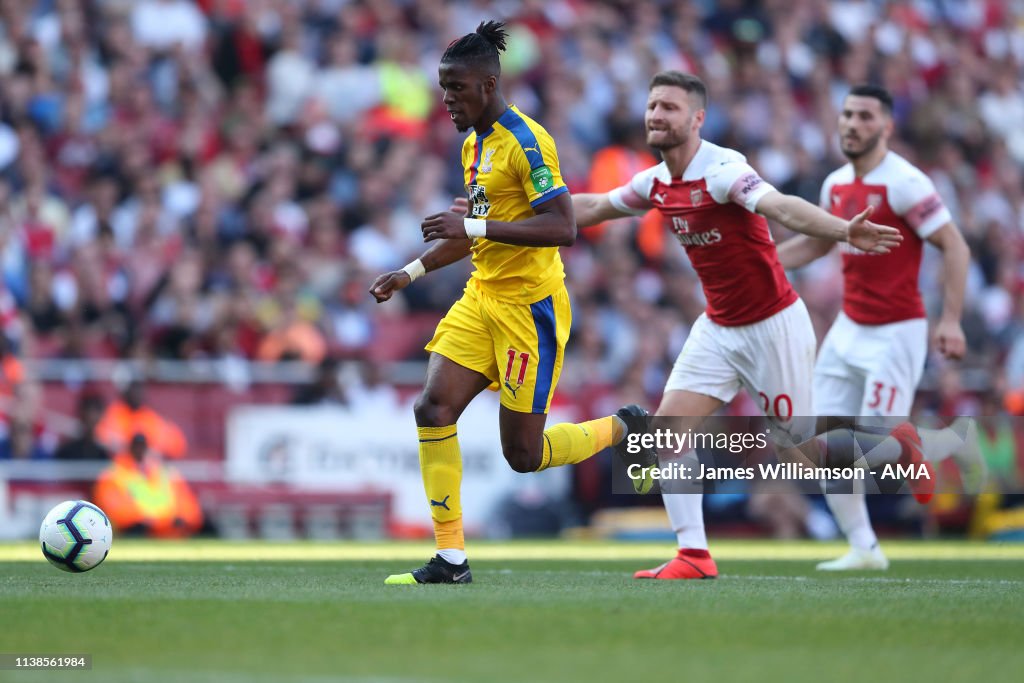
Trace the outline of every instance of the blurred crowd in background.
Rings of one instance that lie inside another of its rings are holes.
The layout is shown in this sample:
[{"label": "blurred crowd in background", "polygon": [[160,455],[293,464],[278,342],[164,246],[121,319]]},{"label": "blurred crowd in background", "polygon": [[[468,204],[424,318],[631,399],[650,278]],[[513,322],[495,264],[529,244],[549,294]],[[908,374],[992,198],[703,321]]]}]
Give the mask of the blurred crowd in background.
[{"label": "blurred crowd in background", "polygon": [[[506,19],[512,31],[501,74],[505,98],[542,123],[557,141],[563,177],[573,191],[607,191],[657,161],[644,144],[642,118],[650,75],[664,68],[701,75],[711,92],[704,138],[740,150],[775,187],[817,202],[821,180],[843,162],[836,139],[838,109],[849,86],[870,81],[887,87],[896,99],[897,151],[929,172],[973,250],[964,322],[970,353],[962,365],[930,358],[920,411],[940,415],[1024,412],[1024,246],[1024,2],[996,0],[671,0],[528,0],[524,2],[415,0],[17,0],[0,2],[0,322],[6,346],[0,394],[8,393],[21,361],[69,358],[299,360],[315,365],[335,359],[370,359],[376,364],[423,359],[421,337],[459,295],[469,270],[468,260],[422,279],[386,305],[376,305],[366,291],[377,273],[398,268],[423,252],[419,222],[464,193],[458,135],[445,112],[436,83],[437,62],[448,43],[490,18]],[[575,247],[562,249],[575,316],[557,402],[577,406],[583,415],[605,414],[627,400],[655,406],[668,371],[705,301],[685,254],[651,215],[584,230]],[[836,254],[792,275],[822,335],[840,306],[842,285]],[[941,258],[929,248],[921,275],[926,304],[933,316],[941,307]]]}]

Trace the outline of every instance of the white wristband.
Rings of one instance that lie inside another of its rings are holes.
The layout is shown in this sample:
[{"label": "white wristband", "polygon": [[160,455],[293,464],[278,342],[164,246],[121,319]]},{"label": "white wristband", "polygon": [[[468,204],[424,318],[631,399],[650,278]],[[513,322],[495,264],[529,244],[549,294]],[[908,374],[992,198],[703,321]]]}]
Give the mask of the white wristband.
[{"label": "white wristband", "polygon": [[401,270],[408,274],[410,278],[410,281],[414,281],[423,276],[426,272],[426,270],[420,259],[416,259],[416,260],[404,266]]},{"label": "white wristband", "polygon": [[464,226],[468,237],[473,238],[481,238],[486,237],[486,220],[482,219],[467,218],[464,219]]}]

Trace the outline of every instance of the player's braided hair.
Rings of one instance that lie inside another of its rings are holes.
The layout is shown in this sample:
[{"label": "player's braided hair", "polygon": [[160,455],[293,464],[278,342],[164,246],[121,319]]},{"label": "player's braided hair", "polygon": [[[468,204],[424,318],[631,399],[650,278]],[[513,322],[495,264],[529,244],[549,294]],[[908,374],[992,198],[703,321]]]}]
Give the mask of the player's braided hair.
[{"label": "player's braided hair", "polygon": [[486,66],[496,75],[500,73],[500,66],[499,53],[505,51],[508,34],[504,27],[504,23],[496,21],[487,21],[480,23],[475,32],[467,34],[451,43],[443,54],[441,62],[471,63]]}]

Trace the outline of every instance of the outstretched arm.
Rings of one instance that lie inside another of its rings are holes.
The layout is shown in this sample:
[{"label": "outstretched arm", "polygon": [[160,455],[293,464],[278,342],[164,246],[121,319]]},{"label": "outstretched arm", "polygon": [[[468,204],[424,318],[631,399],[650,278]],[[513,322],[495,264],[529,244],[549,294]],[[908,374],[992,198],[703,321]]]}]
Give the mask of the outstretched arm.
[{"label": "outstretched arm", "polygon": [[586,193],[572,195],[572,202],[577,224],[581,227],[588,227],[605,221],[635,215],[616,208],[611,202],[608,193]]},{"label": "outstretched arm", "polygon": [[927,238],[929,242],[941,250],[943,254],[944,281],[943,308],[940,318],[933,331],[933,339],[937,349],[946,357],[952,359],[962,358],[966,351],[966,341],[961,325],[961,320],[970,254],[969,249],[956,225],[948,222]]},{"label": "outstretched arm", "polygon": [[[635,215],[616,208],[611,202],[608,193],[582,193],[571,195],[572,207],[577,227],[588,227],[608,220]],[[453,205],[464,212],[468,211],[468,200],[464,198],[457,198]]]},{"label": "outstretched arm", "polygon": [[829,253],[835,244],[834,241],[815,238],[805,235],[797,235],[778,244],[777,249],[779,258],[783,268],[788,270],[800,268]]},{"label": "outstretched arm", "polygon": [[568,192],[564,192],[534,207],[535,215],[522,220],[511,222],[491,220],[471,219],[453,210],[428,216],[421,225],[425,243],[440,239],[466,239],[470,237],[484,237],[489,240],[512,245],[538,247],[571,246],[576,239],[576,223],[573,211],[573,204]]},{"label": "outstretched arm", "polygon": [[903,237],[896,228],[876,224],[867,220],[874,207],[869,207],[847,222],[798,197],[773,191],[767,193],[757,202],[756,211],[764,216],[781,224],[791,230],[813,237],[845,242],[866,252],[883,254],[898,246]]}]

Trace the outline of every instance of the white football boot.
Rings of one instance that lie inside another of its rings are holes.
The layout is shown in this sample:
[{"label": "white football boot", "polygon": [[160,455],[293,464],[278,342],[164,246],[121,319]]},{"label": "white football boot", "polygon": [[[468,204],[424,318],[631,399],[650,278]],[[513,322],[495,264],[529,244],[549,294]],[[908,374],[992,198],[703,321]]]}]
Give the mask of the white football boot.
[{"label": "white football boot", "polygon": [[877,543],[870,549],[851,548],[846,554],[836,559],[819,563],[816,567],[819,571],[844,571],[867,570],[886,570],[889,566],[889,562]]}]

